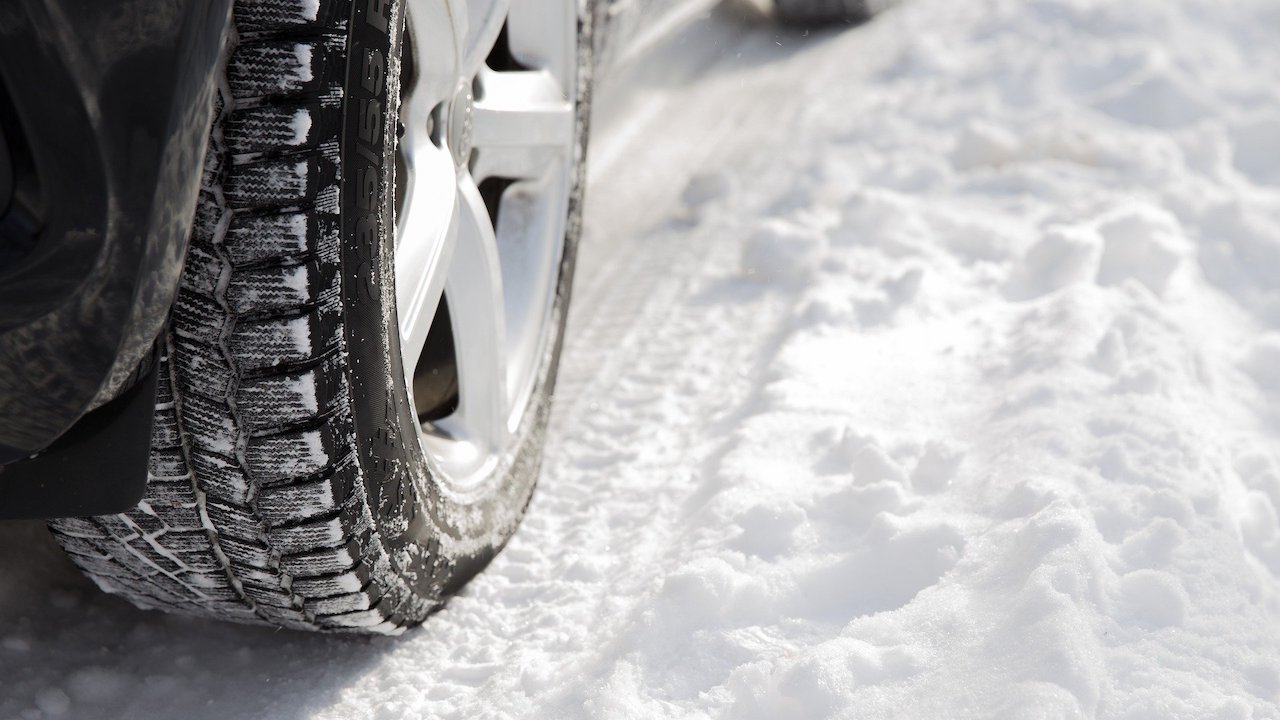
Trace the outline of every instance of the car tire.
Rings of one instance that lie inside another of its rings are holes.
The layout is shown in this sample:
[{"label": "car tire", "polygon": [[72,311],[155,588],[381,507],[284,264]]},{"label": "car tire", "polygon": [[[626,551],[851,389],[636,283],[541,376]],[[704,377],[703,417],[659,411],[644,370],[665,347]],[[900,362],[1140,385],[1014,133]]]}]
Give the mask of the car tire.
[{"label": "car tire", "polygon": [[[449,472],[467,448],[442,428],[471,402],[456,381],[483,391],[481,380],[467,380],[464,356],[465,321],[487,311],[461,310],[469,298],[452,278],[464,261],[431,270],[446,274],[421,359],[409,368],[401,298],[402,254],[414,242],[400,234],[415,205],[396,218],[404,183],[406,130],[397,114],[409,82],[403,52],[417,32],[440,34],[439,25],[400,32],[407,9],[399,0],[236,0],[191,243],[171,321],[165,333],[146,499],[120,515],[56,520],[50,526],[66,552],[100,587],[145,608],[305,630],[395,633],[422,621],[490,561],[512,535],[527,506],[537,476],[562,340],[580,223],[591,76],[593,17],[579,17],[577,0],[544,0],[541,18],[568,12],[560,76],[566,98],[555,107],[559,144],[525,152],[526,168],[542,167],[528,157],[558,156],[549,246],[541,317],[520,412],[500,417],[510,424],[460,485]],[[499,242],[512,182],[462,184],[481,160],[482,100],[461,82],[454,97],[441,99],[417,133],[454,157],[459,188],[446,233],[457,257],[507,251],[468,248],[464,228],[479,221],[477,196],[494,224],[491,244]],[[422,363],[439,363],[440,347],[453,348],[453,379],[427,420],[413,398]],[[513,63],[515,14],[497,32],[492,17],[478,23],[495,43],[485,57]],[[409,0],[409,14],[435,12],[425,0]],[[454,56],[463,79],[466,57],[459,34]],[[507,265],[481,269],[502,281]]]}]

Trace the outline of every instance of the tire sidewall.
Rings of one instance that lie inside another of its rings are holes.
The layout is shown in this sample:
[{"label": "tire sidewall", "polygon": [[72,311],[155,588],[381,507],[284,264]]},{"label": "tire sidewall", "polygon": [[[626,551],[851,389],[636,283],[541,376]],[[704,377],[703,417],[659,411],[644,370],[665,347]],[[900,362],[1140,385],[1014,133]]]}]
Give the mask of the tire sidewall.
[{"label": "tire sidewall", "polygon": [[512,441],[512,451],[480,486],[463,496],[451,491],[447,482],[433,469],[421,444],[405,380],[395,312],[394,257],[394,160],[404,8],[403,0],[354,0],[350,29],[342,144],[341,259],[347,375],[351,390],[354,443],[371,518],[368,539],[382,544],[391,566],[379,569],[396,575],[396,584],[406,583],[417,598],[437,599],[452,593],[481,569],[510,538],[531,496],[538,471],[563,336],[580,229],[591,76],[591,16],[579,11],[578,138],[571,180],[565,242],[552,314],[550,339],[528,407]]}]

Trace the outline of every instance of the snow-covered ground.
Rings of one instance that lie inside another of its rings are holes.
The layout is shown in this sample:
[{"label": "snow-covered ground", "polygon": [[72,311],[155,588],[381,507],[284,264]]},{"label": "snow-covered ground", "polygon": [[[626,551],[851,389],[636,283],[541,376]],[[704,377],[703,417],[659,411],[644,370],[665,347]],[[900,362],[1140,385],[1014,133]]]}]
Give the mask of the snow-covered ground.
[{"label": "snow-covered ground", "polygon": [[716,12],[631,62],[601,99],[588,228],[555,425],[540,488],[521,532],[489,570],[426,627],[396,639],[350,640],[194,622],[134,610],[81,580],[36,524],[0,525],[0,718],[739,718],[1280,718],[1280,3],[1267,0],[913,0],[869,26],[840,32],[779,32],[741,5]]}]

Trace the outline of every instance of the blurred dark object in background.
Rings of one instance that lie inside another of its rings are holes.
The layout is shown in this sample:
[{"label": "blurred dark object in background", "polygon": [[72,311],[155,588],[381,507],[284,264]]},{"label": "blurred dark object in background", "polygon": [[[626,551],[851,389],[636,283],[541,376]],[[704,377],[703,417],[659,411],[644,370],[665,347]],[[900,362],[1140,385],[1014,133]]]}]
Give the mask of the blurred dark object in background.
[{"label": "blurred dark object in background", "polygon": [[836,22],[859,23],[870,19],[873,15],[891,4],[891,0],[775,0],[777,18],[783,23],[797,25],[806,25]]}]

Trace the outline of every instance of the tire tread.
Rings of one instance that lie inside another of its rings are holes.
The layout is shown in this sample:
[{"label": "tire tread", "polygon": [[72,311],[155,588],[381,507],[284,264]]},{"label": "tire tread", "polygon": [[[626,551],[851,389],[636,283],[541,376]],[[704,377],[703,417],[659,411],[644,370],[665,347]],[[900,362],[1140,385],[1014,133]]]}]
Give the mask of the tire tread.
[{"label": "tire tread", "polygon": [[301,0],[236,0],[233,17],[238,39],[228,48],[186,268],[175,305],[162,365],[147,498],[134,510],[114,516],[55,520],[50,527],[73,561],[103,588],[143,607],[301,629],[396,632],[427,613],[424,607],[399,616],[373,581],[375,564],[387,562],[369,527],[371,518],[354,452],[354,431],[346,411],[351,396],[342,368],[341,293],[338,260],[338,158],[347,1],[325,0],[314,18],[307,11],[315,5]]}]

